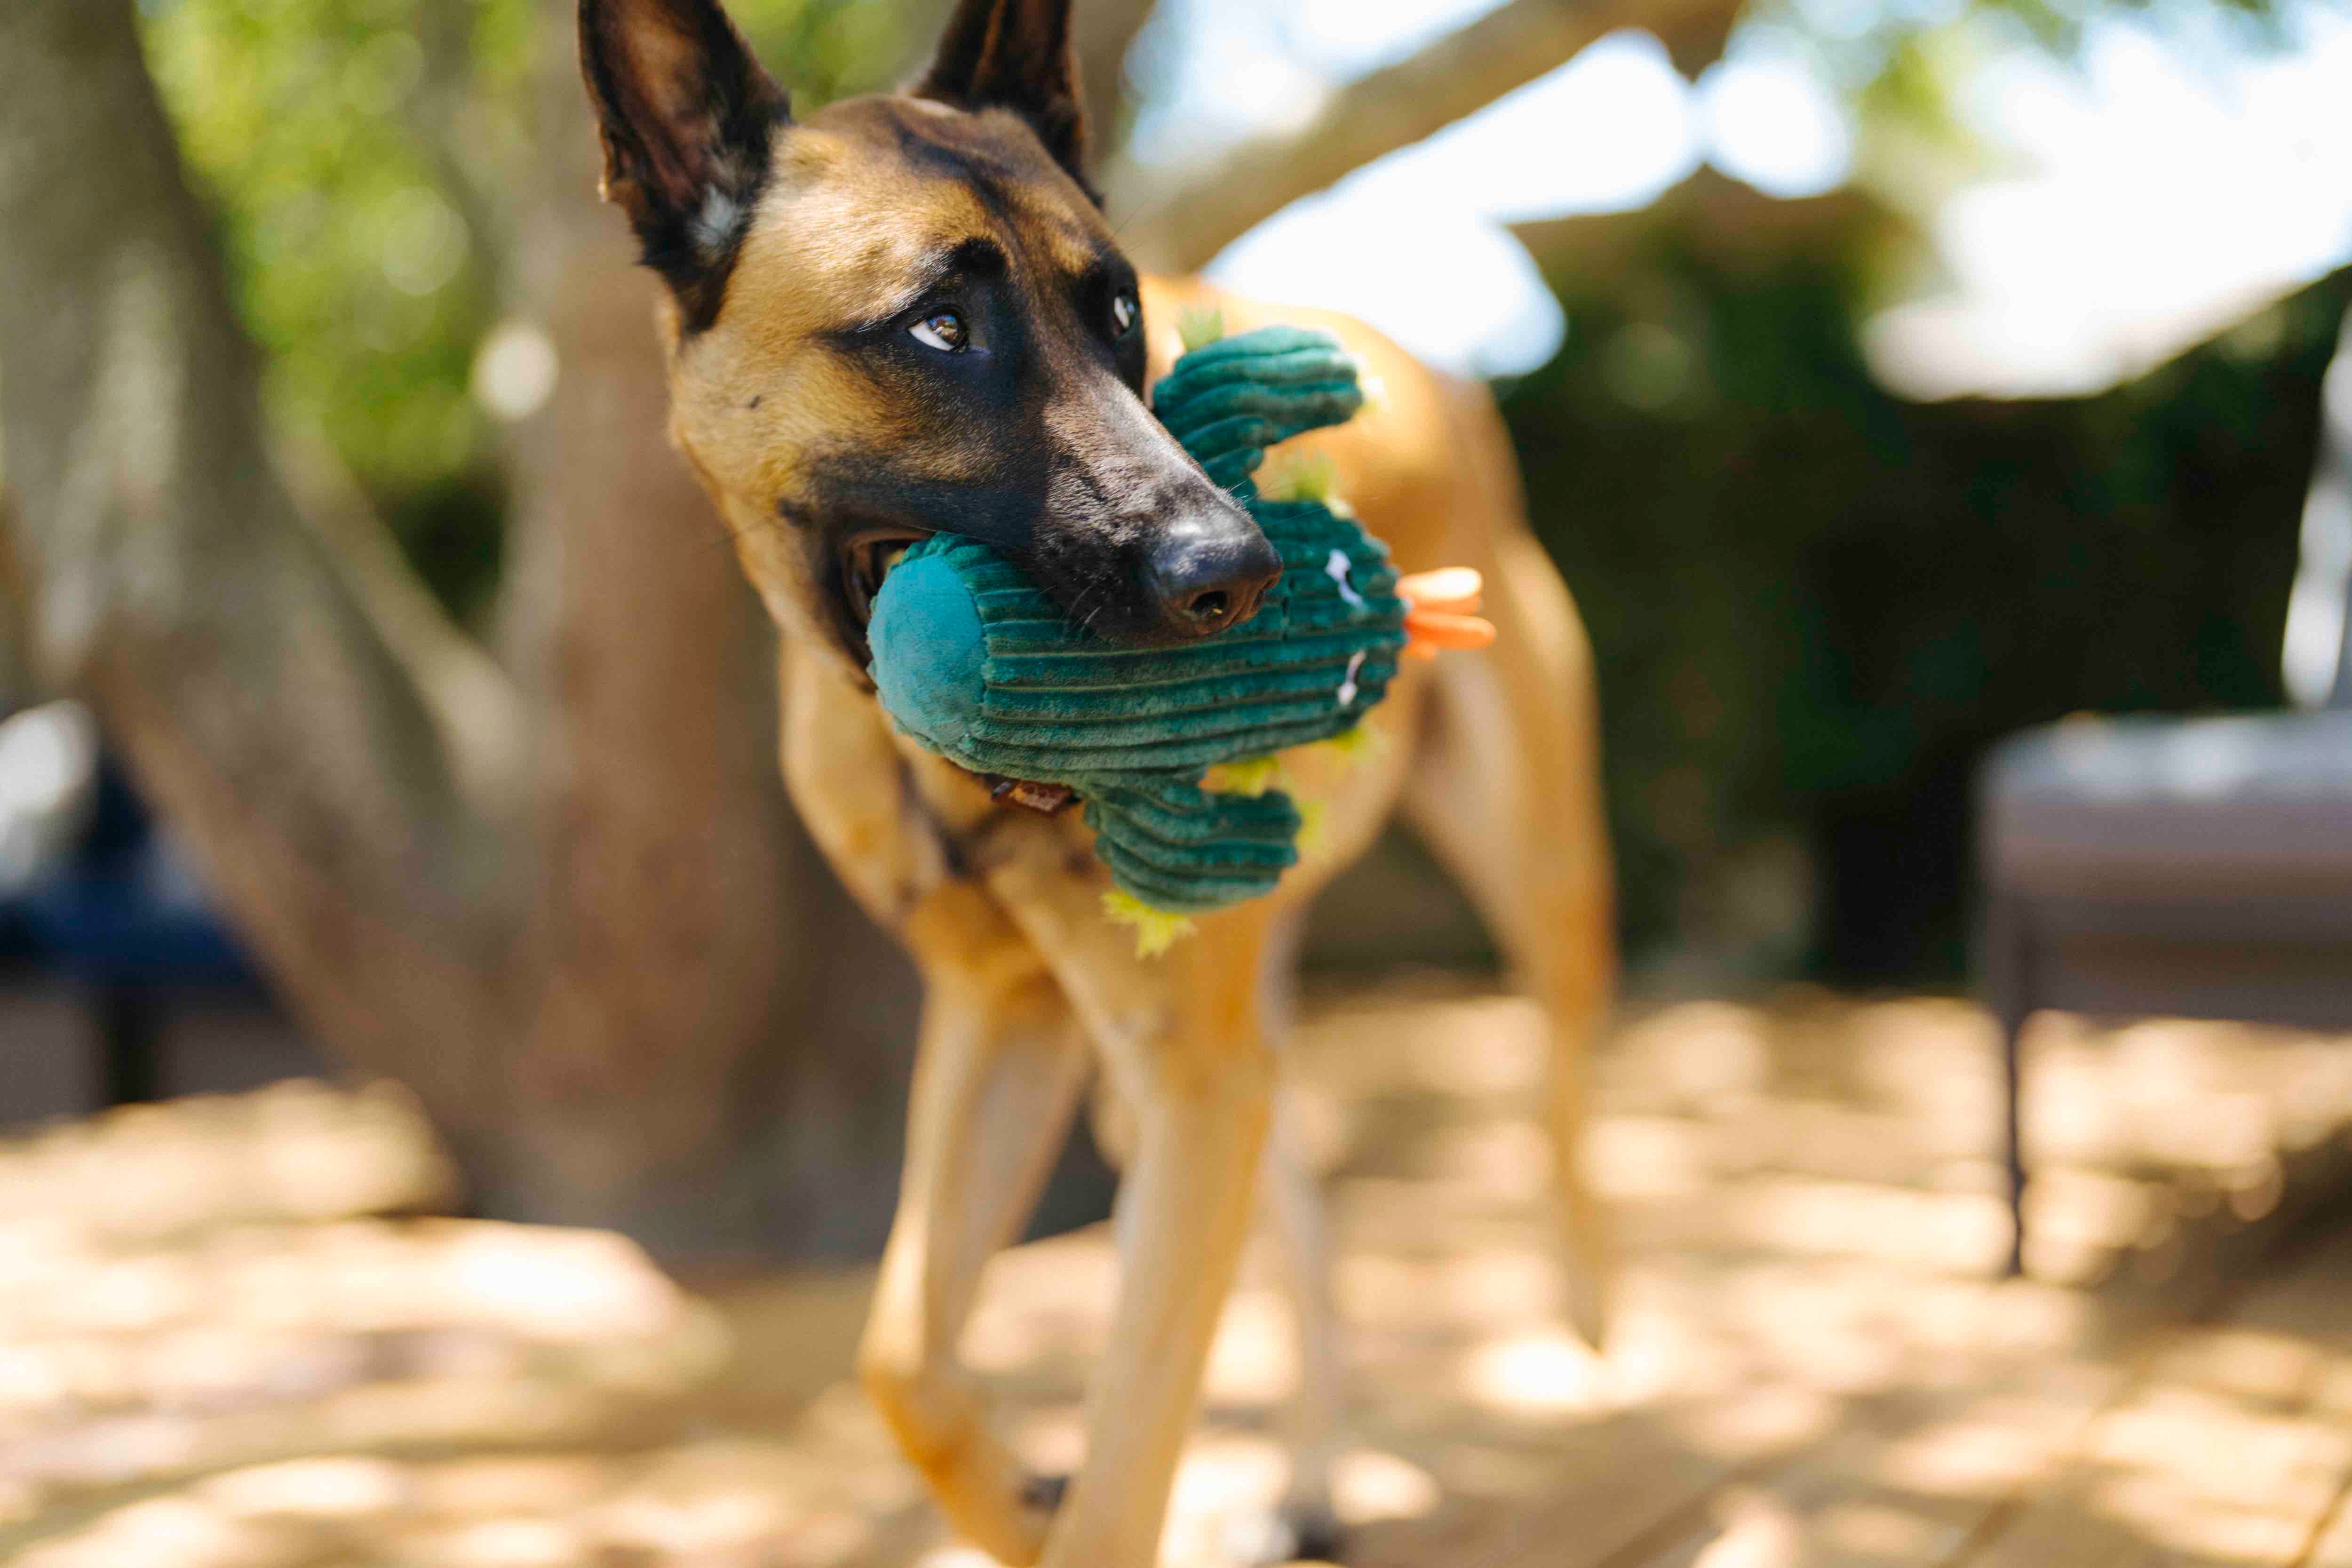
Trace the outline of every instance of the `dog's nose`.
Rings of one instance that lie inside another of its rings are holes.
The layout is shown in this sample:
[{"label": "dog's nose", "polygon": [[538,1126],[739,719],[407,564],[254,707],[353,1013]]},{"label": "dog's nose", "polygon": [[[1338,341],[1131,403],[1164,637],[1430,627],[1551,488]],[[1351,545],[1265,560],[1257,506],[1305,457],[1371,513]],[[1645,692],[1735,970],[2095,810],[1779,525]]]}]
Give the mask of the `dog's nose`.
[{"label": "dog's nose", "polygon": [[1166,631],[1181,638],[1205,637],[1249,619],[1283,571],[1280,556],[1245,513],[1184,517],[1162,527],[1147,557],[1144,573],[1146,590]]}]

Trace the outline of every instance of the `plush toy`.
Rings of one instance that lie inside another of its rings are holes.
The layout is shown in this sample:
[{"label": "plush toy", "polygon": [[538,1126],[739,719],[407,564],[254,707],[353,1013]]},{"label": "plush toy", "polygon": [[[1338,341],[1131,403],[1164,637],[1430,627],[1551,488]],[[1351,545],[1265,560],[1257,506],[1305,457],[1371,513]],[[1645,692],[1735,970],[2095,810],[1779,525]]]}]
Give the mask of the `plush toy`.
[{"label": "plush toy", "polygon": [[[1475,618],[1477,574],[1457,570],[1417,578],[1420,602],[1409,605],[1384,547],[1344,514],[1312,471],[1266,496],[1254,480],[1267,447],[1303,431],[1348,420],[1363,403],[1353,360],[1325,332],[1274,326],[1193,346],[1153,391],[1153,410],[1207,472],[1240,498],[1282,557],[1284,573],[1250,621],[1196,642],[1160,649],[1115,647],[1071,620],[1012,563],[978,542],[940,533],[909,549],[883,581],[869,624],[872,671],[883,705],[904,733],[1029,804],[1051,807],[1076,793],[1118,889],[1106,904],[1113,917],[1139,926],[1142,949],[1157,952],[1188,927],[1183,918],[1267,893],[1299,857],[1300,806],[1271,784],[1276,753],[1309,743],[1353,740],[1366,713],[1384,698],[1412,629],[1435,643],[1475,644],[1492,632]],[[1215,334],[1188,322],[1187,342]]]}]

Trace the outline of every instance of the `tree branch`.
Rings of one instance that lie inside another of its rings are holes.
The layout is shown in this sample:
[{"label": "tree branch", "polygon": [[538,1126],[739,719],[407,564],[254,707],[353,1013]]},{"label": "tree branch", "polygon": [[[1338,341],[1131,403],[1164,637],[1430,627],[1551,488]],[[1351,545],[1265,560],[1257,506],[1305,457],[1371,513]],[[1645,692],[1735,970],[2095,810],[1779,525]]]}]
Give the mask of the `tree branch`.
[{"label": "tree branch", "polygon": [[326,561],[391,651],[431,714],[457,785],[478,812],[493,820],[510,820],[527,805],[526,753],[532,739],[531,722],[516,686],[485,647],[459,626],[406,561],[400,545],[321,429],[286,434],[276,445],[280,468],[297,503],[296,517],[316,539]]},{"label": "tree branch", "polygon": [[1293,201],[1323,188],[1365,163],[1420,140],[1559,66],[1606,34],[1625,26],[1643,26],[1662,37],[1679,69],[1697,69],[1719,54],[1738,7],[1734,0],[1610,0],[1596,4],[1570,4],[1566,0],[1514,0],[1407,58],[1337,89],[1303,128],[1248,140],[1204,166],[1157,174],[1129,163],[1110,177],[1113,216],[1129,252],[1148,270],[1192,271],[1204,265],[1228,244]]},{"label": "tree branch", "polygon": [[1126,140],[1128,111],[1124,65],[1133,41],[1153,11],[1153,0],[1091,0],[1073,10],[1073,36],[1095,166],[1102,168]]},{"label": "tree branch", "polygon": [[514,235],[506,216],[508,196],[484,171],[488,151],[468,143],[465,110],[472,78],[471,30],[478,7],[467,0],[431,0],[418,11],[416,32],[425,61],[418,85],[406,100],[404,118],[415,144],[430,165],[436,181],[466,224],[471,242],[467,261],[488,283],[487,292],[493,296],[511,282]]},{"label": "tree branch", "polygon": [[12,499],[5,489],[5,475],[0,475],[0,715],[29,704],[37,696],[31,675],[29,650],[25,626],[26,595],[19,567],[8,544],[17,526]]},{"label": "tree branch", "polygon": [[1705,165],[1644,208],[1633,211],[1580,214],[1510,225],[1511,230],[1543,268],[1580,279],[1610,280],[1653,263],[1661,245],[1693,247],[1711,261],[1740,272],[1753,271],[1801,256],[1832,258],[1854,255],[1862,237],[1916,242],[1918,235],[1905,216],[1858,186],[1846,186],[1811,197],[1773,197]]}]

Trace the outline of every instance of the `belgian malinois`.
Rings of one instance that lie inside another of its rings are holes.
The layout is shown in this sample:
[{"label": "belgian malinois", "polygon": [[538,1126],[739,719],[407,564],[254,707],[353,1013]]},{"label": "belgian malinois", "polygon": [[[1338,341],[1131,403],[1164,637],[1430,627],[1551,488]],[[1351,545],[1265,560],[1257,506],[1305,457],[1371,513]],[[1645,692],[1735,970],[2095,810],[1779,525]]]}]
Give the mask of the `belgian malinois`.
[{"label": "belgian malinois", "polygon": [[[785,641],[783,768],[793,800],[844,880],[909,948],[927,985],[903,1188],[859,1362],[864,1383],[955,1528],[1007,1564],[1148,1568],[1265,1154],[1269,1214],[1291,1258],[1306,1353],[1292,1507],[1307,1521],[1321,1508],[1331,1445],[1333,1332],[1317,1203],[1276,1117],[1279,1020],[1294,934],[1310,900],[1401,805],[1465,885],[1554,1025],[1549,1097],[1569,1317],[1597,1337],[1606,1275],[1601,1218],[1579,1172],[1587,1051],[1612,984],[1612,884],[1598,795],[1590,650],[1568,593],[1525,525],[1515,466],[1485,392],[1433,375],[1362,324],[1307,309],[1260,307],[1196,282],[1139,278],[1087,183],[1066,0],[964,0],[928,74],[903,92],[843,100],[799,121],[715,0],[580,0],[580,47],[605,152],[605,183],[659,275],[676,441],[711,495]],[[1291,775],[1327,804],[1326,850],[1270,897],[1212,917],[1164,958],[1146,960],[1100,908],[1107,883],[1078,813],[1038,814],[896,737],[866,679],[866,614],[896,552],[934,531],[973,536],[1017,559],[1066,608],[1109,638],[1152,643],[1204,636],[1248,618],[1280,564],[1249,517],[1154,421],[1144,391],[1174,360],[1181,311],[1213,305],[1233,331],[1276,321],[1328,327],[1357,353],[1382,395],[1349,426],[1305,438],[1405,572],[1464,563],[1484,572],[1497,643],[1407,668],[1371,722],[1390,742],[1352,765],[1302,756]],[[1112,1336],[1090,1392],[1084,1467],[1061,1496],[1023,1472],[956,1352],[985,1260],[1017,1232],[1097,1064],[1126,1173],[1117,1219],[1122,1277]]]}]

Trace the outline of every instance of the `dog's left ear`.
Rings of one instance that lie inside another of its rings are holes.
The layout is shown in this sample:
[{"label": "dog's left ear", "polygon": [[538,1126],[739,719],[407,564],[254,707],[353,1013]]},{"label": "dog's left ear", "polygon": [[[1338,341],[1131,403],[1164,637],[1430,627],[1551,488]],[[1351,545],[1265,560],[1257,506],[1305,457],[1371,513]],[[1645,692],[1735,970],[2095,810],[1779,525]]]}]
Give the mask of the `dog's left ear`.
[{"label": "dog's left ear", "polygon": [[1003,108],[1018,113],[1031,125],[1055,160],[1092,195],[1085,172],[1085,119],[1069,23],[1071,0],[963,0],[945,33],[932,68],[912,90],[918,95],[971,110]]},{"label": "dog's left ear", "polygon": [[598,115],[604,156],[604,195],[626,211],[644,247],[643,260],[667,279],[686,311],[689,330],[698,330],[715,316],[736,251],[768,173],[772,135],[789,120],[788,96],[760,66],[717,0],[579,0],[579,41],[584,82]]}]

